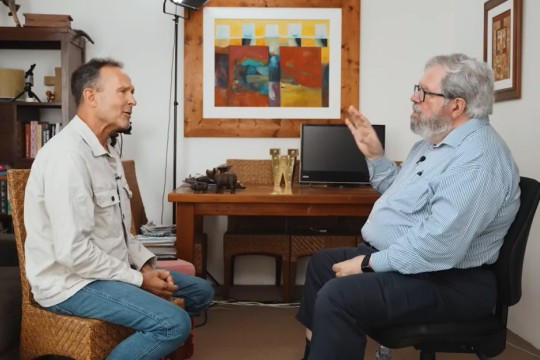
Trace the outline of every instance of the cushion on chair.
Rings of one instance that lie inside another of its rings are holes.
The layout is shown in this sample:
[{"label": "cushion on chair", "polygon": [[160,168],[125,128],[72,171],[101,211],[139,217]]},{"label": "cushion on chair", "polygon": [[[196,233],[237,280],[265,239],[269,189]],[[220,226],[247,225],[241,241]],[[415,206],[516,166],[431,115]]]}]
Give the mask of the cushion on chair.
[{"label": "cushion on chair", "polygon": [[195,265],[185,260],[177,259],[175,260],[158,260],[156,263],[157,266],[170,270],[190,275],[195,275]]}]

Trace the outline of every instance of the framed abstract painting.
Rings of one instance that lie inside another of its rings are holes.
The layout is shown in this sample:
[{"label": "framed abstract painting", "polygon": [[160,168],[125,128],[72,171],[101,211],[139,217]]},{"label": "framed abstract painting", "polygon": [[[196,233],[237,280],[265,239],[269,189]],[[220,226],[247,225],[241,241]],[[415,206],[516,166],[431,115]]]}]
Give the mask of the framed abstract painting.
[{"label": "framed abstract painting", "polygon": [[359,96],[359,22],[360,2],[356,0],[291,0],[286,3],[272,0],[213,0],[210,5],[193,14],[185,24],[184,73],[185,92],[184,109],[184,136],[189,137],[298,137],[301,122],[327,123],[342,123],[346,108],[350,105],[358,106]]}]

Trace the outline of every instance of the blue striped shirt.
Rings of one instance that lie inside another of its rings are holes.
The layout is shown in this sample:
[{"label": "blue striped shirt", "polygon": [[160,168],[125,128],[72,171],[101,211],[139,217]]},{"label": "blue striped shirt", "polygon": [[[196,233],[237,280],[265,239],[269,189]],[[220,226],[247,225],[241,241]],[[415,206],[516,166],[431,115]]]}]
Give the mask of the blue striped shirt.
[{"label": "blue striped shirt", "polygon": [[518,169],[506,144],[489,123],[487,118],[471,119],[448,134],[440,144],[434,145],[425,140],[416,143],[407,158],[400,167],[385,157],[368,162],[372,184],[382,195],[376,203],[362,231],[363,239],[381,251],[371,255],[371,264],[375,271],[397,271],[401,273],[415,273],[436,271],[454,268],[470,268],[492,263],[496,261],[504,237],[518,210],[520,193]]}]

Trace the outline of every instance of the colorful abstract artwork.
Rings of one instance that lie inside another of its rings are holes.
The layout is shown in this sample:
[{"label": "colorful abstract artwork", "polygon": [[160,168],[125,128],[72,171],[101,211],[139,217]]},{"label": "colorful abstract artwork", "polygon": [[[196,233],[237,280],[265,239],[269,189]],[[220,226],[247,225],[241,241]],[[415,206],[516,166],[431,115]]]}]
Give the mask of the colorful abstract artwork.
[{"label": "colorful abstract artwork", "polygon": [[329,20],[306,20],[292,19],[288,20],[268,19],[216,19],[215,24],[215,106],[284,107],[321,107],[328,106],[328,38]]},{"label": "colorful abstract artwork", "polygon": [[[212,68],[208,63],[204,65],[204,84],[205,108],[222,117],[241,117],[245,110],[255,109],[261,117],[305,117],[306,112],[319,112],[319,116],[328,117],[329,111],[339,115],[341,34],[340,9],[250,9],[248,16],[243,8],[239,18],[239,12],[227,12],[230,8],[221,8],[212,17],[205,13],[205,41],[212,39],[211,47],[205,42],[205,59],[212,58]],[[338,109],[332,106],[333,101],[337,101]],[[211,36],[207,36],[206,31],[212,31]],[[247,117],[254,117],[252,112]],[[214,99],[208,98],[211,93]],[[209,112],[205,116],[213,116]]]}]

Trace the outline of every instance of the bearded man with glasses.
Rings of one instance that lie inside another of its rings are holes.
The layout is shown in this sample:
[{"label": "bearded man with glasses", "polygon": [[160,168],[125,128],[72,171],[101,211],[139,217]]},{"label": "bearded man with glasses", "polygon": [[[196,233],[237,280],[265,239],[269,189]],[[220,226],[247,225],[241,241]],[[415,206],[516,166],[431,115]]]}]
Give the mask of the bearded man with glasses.
[{"label": "bearded man with glasses", "polygon": [[410,130],[424,138],[415,144],[404,162],[400,166],[387,158],[374,130],[365,115],[351,106],[348,110],[349,117],[345,121],[367,161],[372,185],[381,194],[362,230],[363,244],[356,248],[327,249],[313,255],[308,266],[301,304],[297,318],[306,328],[306,348],[304,359],[316,360],[323,359],[356,360],[363,359],[367,333],[372,329],[428,321],[468,320],[492,313],[496,300],[496,285],[494,275],[486,266],[495,262],[505,235],[514,219],[520,204],[519,173],[511,152],[489,122],[488,115],[492,114],[494,86],[492,72],[488,65],[462,54],[436,56],[427,62],[424,72],[411,97],[413,111],[410,117]]}]

